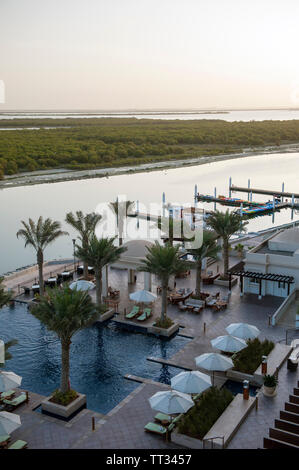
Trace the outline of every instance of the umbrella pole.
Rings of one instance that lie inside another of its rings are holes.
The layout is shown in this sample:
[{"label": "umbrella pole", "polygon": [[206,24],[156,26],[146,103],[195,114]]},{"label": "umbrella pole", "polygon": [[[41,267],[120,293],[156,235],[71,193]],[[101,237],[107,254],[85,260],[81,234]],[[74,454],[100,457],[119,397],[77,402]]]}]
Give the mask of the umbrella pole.
[{"label": "umbrella pole", "polygon": [[214,371],[213,369],[212,382],[213,388],[214,386]]}]

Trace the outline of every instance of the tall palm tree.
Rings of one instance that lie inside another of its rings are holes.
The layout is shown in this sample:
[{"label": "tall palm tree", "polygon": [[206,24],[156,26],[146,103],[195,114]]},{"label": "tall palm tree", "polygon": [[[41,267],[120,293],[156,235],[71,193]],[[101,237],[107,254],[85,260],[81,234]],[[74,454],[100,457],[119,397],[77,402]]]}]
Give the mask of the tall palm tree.
[{"label": "tall palm tree", "polygon": [[167,290],[170,276],[174,275],[181,272],[185,272],[190,266],[189,262],[184,261],[179,258],[179,246],[172,246],[168,243],[163,246],[156,241],[154,245],[150,247],[147,247],[148,252],[146,256],[146,259],[142,260],[142,265],[137,270],[144,272],[148,272],[157,275],[161,283],[162,294],[161,323],[165,321],[167,317]]},{"label": "tall palm tree", "polygon": [[114,213],[116,217],[116,221],[118,229],[118,233],[119,245],[121,246],[123,243],[123,231],[124,219],[127,217],[129,209],[131,208],[134,203],[133,201],[118,201],[118,199],[114,202],[109,203],[109,207]]},{"label": "tall palm tree", "polygon": [[107,265],[117,261],[120,257],[122,253],[128,249],[125,247],[118,247],[114,246],[114,242],[115,238],[102,238],[98,239],[93,233],[89,239],[88,245],[84,247],[76,246],[76,256],[86,262],[94,268],[96,281],[96,297],[97,305],[100,306],[102,302],[102,269]]},{"label": "tall palm tree", "polygon": [[222,238],[223,244],[223,259],[224,265],[222,278],[226,280],[228,279],[229,257],[229,241],[231,236],[237,232],[245,231],[245,226],[249,223],[244,221],[239,213],[226,211],[227,212],[221,212],[217,210],[208,216],[207,220],[207,224]]},{"label": "tall palm tree", "polygon": [[[71,212],[66,214],[66,222],[79,232],[79,237],[81,241],[82,247],[86,247],[88,243],[89,238],[92,233],[94,233],[96,226],[103,216],[94,212],[85,215],[80,211],[76,211],[75,215]],[[88,263],[84,262],[83,264],[84,268],[84,278],[88,280]]]},{"label": "tall palm tree", "polygon": [[217,255],[221,248],[217,244],[217,239],[215,234],[211,231],[205,230],[203,233],[202,245],[195,249],[189,249],[188,252],[195,258],[196,264],[196,295],[199,296],[201,292],[201,283],[202,265],[204,258],[210,258],[217,259]]},{"label": "tall palm tree", "polygon": [[91,325],[97,318],[98,312],[88,293],[78,290],[72,290],[67,286],[61,288],[55,288],[47,291],[47,295],[43,296],[38,304],[31,309],[31,313],[47,327],[49,331],[54,331],[58,337],[61,343],[61,378],[60,391],[65,394],[69,389],[70,350],[71,340],[74,334],[83,329]]},{"label": "tall palm tree", "polygon": [[43,295],[44,294],[43,271],[44,251],[47,246],[53,242],[59,237],[63,235],[68,235],[68,232],[62,231],[60,222],[51,220],[50,218],[43,220],[43,216],[40,216],[36,224],[30,217],[28,223],[24,221],[21,221],[24,228],[20,229],[16,234],[19,239],[20,235],[25,241],[25,247],[32,246],[36,252],[37,257],[37,261],[39,273],[39,284],[40,294]]}]

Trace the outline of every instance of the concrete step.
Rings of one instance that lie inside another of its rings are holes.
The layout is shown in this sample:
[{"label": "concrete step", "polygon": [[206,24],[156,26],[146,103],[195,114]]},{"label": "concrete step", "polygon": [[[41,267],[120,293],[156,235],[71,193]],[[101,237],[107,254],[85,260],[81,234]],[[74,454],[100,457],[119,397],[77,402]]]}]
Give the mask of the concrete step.
[{"label": "concrete step", "polygon": [[299,424],[291,423],[291,422],[279,419],[275,419],[275,428],[280,429],[285,431],[290,432],[294,434],[299,435]]},{"label": "concrete step", "polygon": [[286,443],[275,439],[269,438],[264,438],[264,447],[265,449],[284,448],[289,448],[298,449],[298,446]]},{"label": "concrete step", "polygon": [[296,386],[293,390],[293,394],[297,396],[299,396],[299,388],[296,388]]},{"label": "concrete step", "polygon": [[299,449],[299,436],[295,434],[282,430],[273,428],[269,428],[269,437],[274,439],[288,443],[297,446]]},{"label": "concrete step", "polygon": [[299,405],[299,396],[293,395],[289,395],[289,402],[295,404]]},{"label": "concrete step", "polygon": [[297,405],[293,403],[286,402],[285,405],[285,410],[288,411],[289,411],[298,415],[299,415],[299,405]]},{"label": "concrete step", "polygon": [[280,411],[280,419],[298,424],[299,424],[299,416],[297,414],[287,411]]}]

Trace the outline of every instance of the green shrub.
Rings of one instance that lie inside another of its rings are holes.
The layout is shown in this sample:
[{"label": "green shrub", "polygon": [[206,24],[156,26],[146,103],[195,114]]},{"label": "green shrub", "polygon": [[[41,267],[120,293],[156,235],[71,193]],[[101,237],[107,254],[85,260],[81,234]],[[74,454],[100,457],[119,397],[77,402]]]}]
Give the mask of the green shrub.
[{"label": "green shrub", "polygon": [[58,389],[54,391],[50,400],[51,402],[64,406],[66,406],[77,398],[78,396],[77,392],[74,390],[69,390],[65,393],[63,393],[59,390]]},{"label": "green shrub", "polygon": [[166,317],[163,321],[160,319],[157,320],[154,326],[157,327],[167,329],[171,327],[172,326],[174,322],[168,317]]},{"label": "green shrub", "polygon": [[212,387],[204,393],[196,403],[181,419],[178,424],[178,431],[191,437],[202,439],[211,428],[233,399],[232,393],[227,388],[219,389],[215,387]]},{"label": "green shrub", "polygon": [[278,383],[278,379],[274,376],[276,375],[265,375],[263,379],[263,382],[266,387],[276,387]]},{"label": "green shrub", "polygon": [[274,343],[266,339],[262,342],[257,338],[247,341],[247,348],[244,349],[236,354],[233,359],[234,365],[234,370],[249,374],[253,374],[262,362],[262,356],[268,356],[274,347]]}]

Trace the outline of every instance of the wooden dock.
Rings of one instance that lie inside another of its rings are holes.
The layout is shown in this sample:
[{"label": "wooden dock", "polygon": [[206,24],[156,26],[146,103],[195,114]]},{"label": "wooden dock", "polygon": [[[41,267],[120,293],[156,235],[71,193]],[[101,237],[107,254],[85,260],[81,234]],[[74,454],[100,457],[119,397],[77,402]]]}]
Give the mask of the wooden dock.
[{"label": "wooden dock", "polygon": [[256,194],[268,195],[276,197],[290,198],[294,197],[294,199],[299,199],[299,193],[293,193],[282,191],[269,190],[256,188],[246,187],[242,187],[234,185],[232,185],[228,188],[232,191],[237,192],[251,193]]}]

